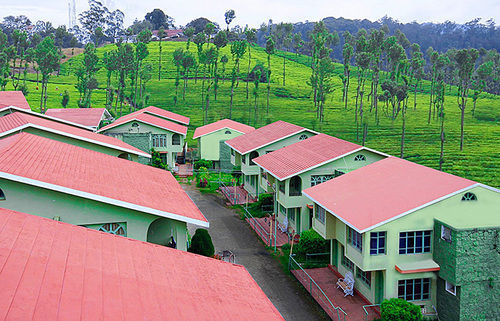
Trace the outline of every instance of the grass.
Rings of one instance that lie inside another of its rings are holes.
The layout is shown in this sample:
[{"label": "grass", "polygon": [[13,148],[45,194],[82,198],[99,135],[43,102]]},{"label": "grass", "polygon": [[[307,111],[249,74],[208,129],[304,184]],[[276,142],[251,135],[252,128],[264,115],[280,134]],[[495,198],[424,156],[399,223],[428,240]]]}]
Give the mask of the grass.
[{"label": "grass", "polygon": [[[307,84],[310,74],[310,58],[292,53],[279,53],[271,58],[271,84],[270,111],[266,114],[266,83],[259,86],[258,111],[256,118],[253,112],[252,82],[249,84],[250,92],[249,100],[246,99],[246,83],[241,80],[235,91],[233,111],[233,120],[259,127],[280,119],[353,142],[362,143],[357,139],[354,118],[355,79],[351,79],[350,102],[346,111],[341,101],[342,85],[340,77],[334,77],[335,92],[328,97],[326,104],[325,120],[322,124],[317,121],[311,98],[311,89]],[[500,186],[500,151],[498,147],[500,110],[500,97],[483,93],[477,103],[476,116],[471,115],[472,100],[469,101],[465,117],[465,143],[463,152],[459,150],[460,121],[460,112],[457,106],[456,88],[452,87],[445,99],[446,123],[446,138],[444,171],[496,187]],[[157,81],[158,61],[158,43],[154,42],[148,45],[150,54],[146,61],[152,64],[155,74],[147,86],[150,97],[148,104],[164,108],[191,118],[188,142],[192,147],[196,144],[191,138],[195,128],[204,124],[201,106],[201,90],[202,80],[189,79],[185,101],[180,97],[178,104],[174,106],[175,87],[174,83],[175,69],[172,63],[172,52],[179,47],[185,48],[185,42],[164,42],[163,49],[162,80]],[[423,82],[423,93],[417,94],[417,109],[413,110],[413,95],[410,96],[407,119],[405,159],[438,169],[440,141],[438,121],[434,118],[428,126],[427,119],[429,100],[429,82]],[[401,118],[394,120],[383,113],[379,124],[375,125],[373,113],[366,110],[365,116],[369,123],[366,146],[394,155],[399,155],[400,146]],[[76,107],[78,93],[74,86],[76,79],[73,73],[76,66],[82,59],[81,55],[70,59],[62,66],[60,75],[51,77],[48,87],[49,96],[47,103],[49,108],[61,108],[62,92],[67,89],[71,96],[69,107]],[[220,82],[217,102],[211,97],[208,121],[212,122],[229,116],[229,101],[230,81]],[[100,88],[95,91],[92,96],[93,107],[103,107],[105,102],[105,70],[101,69],[98,73]],[[36,89],[36,74],[30,74],[28,101],[34,110],[39,110],[40,91]],[[259,62],[267,66],[267,56],[262,48],[252,47],[252,67]],[[243,78],[247,70],[248,56],[244,56],[240,66],[240,74]],[[286,87],[282,82],[283,54],[286,58]],[[97,49],[101,56],[104,51],[113,49],[113,44]],[[342,65],[336,63],[336,73],[340,75],[343,69]],[[230,50],[227,46],[221,51],[230,57]],[[226,76],[232,67],[231,60],[226,67]],[[190,50],[195,54],[195,47],[192,43]],[[127,105],[123,113],[130,112]]]}]

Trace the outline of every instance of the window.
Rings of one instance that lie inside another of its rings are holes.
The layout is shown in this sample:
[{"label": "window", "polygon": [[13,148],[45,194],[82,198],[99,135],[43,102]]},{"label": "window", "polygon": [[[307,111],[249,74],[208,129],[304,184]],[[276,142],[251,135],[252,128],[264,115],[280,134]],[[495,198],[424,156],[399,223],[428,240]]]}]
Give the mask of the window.
[{"label": "window", "polygon": [[301,194],[301,179],[299,176],[295,176],[291,178],[289,182],[289,196],[300,196]]},{"label": "window", "polygon": [[280,213],[285,214],[286,214],[286,208],[282,205],[280,203]]},{"label": "window", "polygon": [[179,145],[181,144],[180,139],[180,135],[175,133],[172,136],[172,145]]},{"label": "window", "polygon": [[333,177],[334,175],[334,177],[338,177],[346,173],[338,170],[335,170],[334,173]]},{"label": "window", "polygon": [[421,279],[398,280],[398,297],[407,301],[424,300],[430,299],[430,278],[425,278]]},{"label": "window", "polygon": [[366,161],[366,157],[363,155],[359,154],[355,156],[354,161]]},{"label": "window", "polygon": [[326,213],[325,209],[317,205],[314,207],[316,207],[315,216],[317,220],[324,224],[325,224]]},{"label": "window", "polygon": [[131,124],[131,127],[136,128],[138,129],[140,126],[138,123],[134,122]]},{"label": "window", "polygon": [[300,135],[299,140],[301,141],[306,139],[309,137],[305,134],[301,134],[303,135]]},{"label": "window", "polygon": [[366,272],[362,270],[358,267],[356,267],[356,277],[360,279],[363,283],[369,287],[371,287],[371,272],[369,271]]},{"label": "window", "polygon": [[399,254],[410,254],[427,253],[431,252],[431,231],[415,231],[411,232],[401,232],[399,242]]},{"label": "window", "polygon": [[341,251],[342,255],[341,259],[341,263],[344,267],[352,272],[354,272],[354,263],[345,256],[345,250],[343,246],[341,244]]},{"label": "window", "polygon": [[235,152],[232,148],[231,151],[231,156],[235,156]]},{"label": "window", "polygon": [[446,291],[450,293],[451,294],[456,296],[456,286],[447,281],[445,281],[445,287]]},{"label": "window", "polygon": [[468,192],[463,195],[461,200],[464,201],[476,201],[477,199],[476,195],[470,192]]},{"label": "window", "polygon": [[152,135],[153,147],[166,147],[167,145],[167,136],[162,134],[154,134]]},{"label": "window", "polygon": [[255,186],[256,182],[256,175],[251,175],[250,178],[250,184],[253,186]]},{"label": "window", "polygon": [[445,240],[446,241],[451,243],[451,230],[450,228],[443,225],[441,227],[441,239]]},{"label": "window", "polygon": [[233,133],[229,130],[226,130],[225,133],[227,135],[229,135]]},{"label": "window", "polygon": [[279,187],[279,191],[284,194],[285,192],[285,184],[284,182],[280,182],[278,183]]},{"label": "window", "polygon": [[117,235],[126,236],[126,225],[123,223],[107,223],[102,225],[101,225],[98,230],[101,231],[112,234]]},{"label": "window", "polygon": [[288,211],[288,217],[290,221],[295,222],[296,220],[296,216],[299,215],[300,215],[300,208],[289,208]]},{"label": "window", "polygon": [[2,189],[0,189],[0,201],[6,200],[6,198],[4,193]]},{"label": "window", "polygon": [[362,250],[362,235],[353,229],[349,227],[347,227],[348,231],[348,243],[352,245],[356,248],[361,252]]},{"label": "window", "polygon": [[252,151],[249,156],[250,164],[251,165],[255,165],[255,162],[254,164],[253,159],[259,157],[259,156],[258,152],[254,151]]},{"label": "window", "polygon": [[333,178],[335,176],[331,175],[311,175],[311,186],[315,186],[322,183],[327,181]]},{"label": "window", "polygon": [[370,235],[370,254],[373,255],[381,254],[385,254],[385,247],[386,233],[385,231],[383,232],[371,232]]},{"label": "window", "polygon": [[243,164],[246,164],[246,155],[242,155],[241,158]]}]

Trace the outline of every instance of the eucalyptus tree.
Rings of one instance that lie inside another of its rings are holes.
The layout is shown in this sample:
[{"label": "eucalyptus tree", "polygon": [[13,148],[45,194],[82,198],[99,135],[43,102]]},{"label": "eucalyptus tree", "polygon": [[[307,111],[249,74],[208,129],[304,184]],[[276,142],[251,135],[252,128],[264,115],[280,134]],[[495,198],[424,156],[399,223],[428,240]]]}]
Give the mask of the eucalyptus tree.
[{"label": "eucalyptus tree", "polygon": [[229,32],[229,26],[232,21],[236,18],[235,11],[232,9],[228,10],[227,10],[224,15],[225,17],[225,22],[227,26],[227,32]]},{"label": "eucalyptus tree", "polygon": [[[257,126],[257,121],[258,107],[257,103],[259,92],[258,93],[259,86],[261,79],[261,70],[256,68],[253,79],[254,87],[253,91],[254,101],[254,126]],[[250,120],[250,109],[249,111],[249,122]]]},{"label": "eucalyptus tree", "polygon": [[[206,37],[204,33],[203,32],[199,32],[201,33],[196,34],[193,40],[197,47],[197,51],[198,61],[200,61],[200,58],[202,54],[204,44],[206,43]],[[195,66],[195,84],[197,83],[197,79],[199,64]]]},{"label": "eucalyptus tree", "polygon": [[342,100],[344,103],[344,107],[347,111],[348,98],[348,94],[350,81],[350,63],[354,53],[354,48],[353,46],[354,42],[354,38],[348,30],[343,33],[344,42],[342,54],[343,54],[343,59],[344,71],[342,79],[343,85],[343,91]]},{"label": "eucalyptus tree", "polygon": [[487,85],[487,82],[493,73],[495,67],[493,61],[490,60],[485,62],[478,66],[478,67],[474,73],[471,86],[473,90],[473,94],[472,96],[473,102],[472,115],[474,115],[476,107],[476,103],[479,96],[485,89]]},{"label": "eucalyptus tree", "polygon": [[298,32],[293,35],[292,40],[293,48],[295,52],[295,53],[297,57],[300,51],[303,47],[304,46],[304,42],[302,39],[301,33]]},{"label": "eucalyptus tree", "polygon": [[457,64],[458,70],[458,106],[461,112],[461,120],[460,143],[460,150],[463,151],[464,135],[464,119],[466,106],[469,95],[469,91],[471,86],[472,77],[478,55],[478,49],[460,49],[455,56],[455,60]]},{"label": "eucalyptus tree", "polygon": [[248,28],[244,31],[248,49],[248,64],[247,69],[246,90],[246,98],[248,101],[249,95],[249,83],[250,79],[249,78],[250,74],[251,54],[251,48],[255,43],[257,40],[257,33],[256,29],[250,29]]},{"label": "eucalyptus tree", "polygon": [[145,42],[140,42],[136,44],[135,51],[135,75],[134,77],[135,85],[133,97],[134,109],[137,105],[138,87],[141,75],[139,72],[142,68],[143,60],[149,55],[149,51]]},{"label": "eucalyptus tree", "polygon": [[375,110],[375,119],[378,125],[378,91],[380,74],[381,66],[381,59],[382,49],[385,37],[385,33],[382,29],[376,30],[377,29],[372,29],[369,34],[368,39],[368,50],[370,54],[370,63],[372,71],[372,75],[371,90],[370,94],[371,100],[370,113],[374,107]]},{"label": "eucalyptus tree", "polygon": [[5,90],[5,88],[8,82],[9,72],[9,58],[7,52],[6,54],[6,49],[8,45],[7,36],[0,28],[0,88],[1,90]]},{"label": "eucalyptus tree", "polygon": [[183,33],[187,38],[186,46],[186,50],[189,50],[190,43],[194,34],[195,30],[193,27],[189,27],[185,29]]},{"label": "eucalyptus tree", "polygon": [[225,79],[225,74],[226,64],[227,64],[229,60],[227,55],[225,54],[223,54],[220,59],[220,61],[222,65],[222,78],[223,84]]},{"label": "eucalyptus tree", "polygon": [[185,100],[185,96],[188,85],[188,83],[189,71],[196,66],[196,60],[194,56],[190,51],[186,51],[183,56],[182,59],[182,64],[181,64],[183,68],[182,73],[184,79],[183,92],[183,100]]},{"label": "eucalyptus tree", "polygon": [[372,57],[366,37],[367,36],[366,32],[362,29],[360,33],[358,33],[356,44],[355,63],[357,67],[357,84],[356,93],[355,112],[356,134],[357,140],[359,140],[359,120],[363,127],[363,141],[364,141],[367,128],[367,123],[363,121],[364,111],[363,106],[363,102],[365,90],[365,86],[368,75],[370,64]]},{"label": "eucalyptus tree", "polygon": [[214,63],[214,69],[213,73],[214,79],[214,99],[216,102],[217,98],[218,84],[219,80],[218,69],[218,63],[219,59],[220,49],[225,47],[228,43],[227,34],[223,31],[219,31],[214,38],[213,42],[216,47],[216,55]]},{"label": "eucalyptus tree", "polygon": [[158,80],[161,80],[161,74],[162,64],[161,66],[162,58],[162,39],[164,36],[165,32],[163,27],[161,27],[158,31],[157,35],[158,37],[159,54],[158,57]]},{"label": "eucalyptus tree", "polygon": [[[213,46],[205,50],[204,57],[204,63],[205,63],[209,73],[210,75],[212,72],[211,68],[212,69],[216,62],[218,58],[218,54],[215,48]],[[205,96],[204,111],[204,123],[205,125],[208,121],[208,111],[210,103],[210,91],[213,86],[214,82],[214,78],[210,77],[209,80]],[[202,92],[202,96],[203,98],[203,94]]]},{"label": "eucalyptus tree", "polygon": [[271,55],[274,54],[275,50],[275,43],[271,35],[266,38],[266,45],[265,50],[267,54],[268,71],[267,80],[267,103],[266,112],[268,115],[269,111],[269,107],[270,91],[270,86],[271,66]]},{"label": "eucalyptus tree", "polygon": [[410,84],[412,84],[412,80],[414,80],[413,84],[414,88],[414,110],[416,110],[417,104],[417,90],[418,86],[422,80],[424,73],[425,60],[421,51],[420,46],[416,43],[411,45],[410,53],[411,57],[410,61],[411,75]]},{"label": "eucalyptus tree", "polygon": [[46,37],[38,44],[35,50],[35,60],[42,75],[42,86],[40,104],[40,112],[44,113],[46,110],[47,90],[47,86],[50,74],[58,69],[60,65],[60,55],[58,50],[54,43],[54,40],[50,37]]},{"label": "eucalyptus tree", "polygon": [[125,81],[128,74],[135,74],[135,67],[136,69],[135,60],[135,51],[131,44],[128,43],[124,44],[120,44],[118,47],[118,85],[118,98],[115,103],[115,114],[117,111],[117,105],[120,101],[120,110],[119,115],[122,115],[123,108],[123,104],[125,97],[126,82]]},{"label": "eucalyptus tree", "polygon": [[[11,35],[13,44],[13,49],[14,51],[12,57],[13,62],[12,65],[12,73],[11,75],[12,85],[16,91],[20,83],[21,76],[21,71],[23,63],[26,59],[26,51],[29,46],[29,42],[27,32],[15,29]],[[19,60],[19,66],[16,65]]]},{"label": "eucalyptus tree", "polygon": [[107,80],[106,90],[107,90],[105,106],[109,109],[112,105],[114,96],[113,89],[111,85],[111,80],[113,73],[119,69],[119,63],[118,50],[111,50],[113,51],[108,51],[103,54],[102,62],[106,70]]},{"label": "eucalyptus tree", "polygon": [[246,49],[246,41],[234,41],[231,45],[231,52],[234,62],[233,68],[231,74],[231,83],[230,100],[230,104],[229,117],[231,120],[232,116],[233,100],[235,84],[237,83],[239,67],[240,60],[245,53]]},{"label": "eucalyptus tree", "polygon": [[183,49],[182,48],[178,48],[174,51],[173,56],[173,62],[176,67],[175,90],[174,106],[176,104],[178,100],[178,89],[180,82],[180,75],[181,71],[182,63],[185,53]]},{"label": "eucalyptus tree", "polygon": [[433,104],[435,101],[434,93],[435,89],[435,80],[437,76],[437,70],[438,72],[437,66],[436,64],[440,54],[431,47],[429,47],[426,52],[429,62],[430,66],[429,67],[429,71],[430,75],[429,76],[431,83],[431,85],[429,95],[429,105],[428,120],[428,124],[430,124],[432,112],[432,108]]},{"label": "eucalyptus tree", "polygon": [[91,97],[93,90],[98,89],[98,82],[95,76],[97,72],[100,68],[99,63],[99,59],[97,55],[95,46],[91,43],[87,43],[83,55],[82,65],[78,68],[77,73],[78,83],[77,88],[82,91],[78,104],[79,107],[87,108],[91,108]]},{"label": "eucalyptus tree", "polygon": [[445,72],[446,66],[450,66],[450,58],[446,55],[439,55],[436,62],[435,93],[435,98],[436,104],[438,108],[438,117],[440,120],[440,150],[439,165],[439,169],[442,170],[442,166],[444,162],[444,156],[445,134],[445,112],[444,108],[445,92]]},{"label": "eucalyptus tree", "polygon": [[293,25],[290,23],[285,23],[281,22],[276,26],[275,33],[280,49],[283,51],[283,86],[286,86],[286,56],[284,52],[285,52],[290,45],[291,44],[291,40],[290,36],[293,30]]}]

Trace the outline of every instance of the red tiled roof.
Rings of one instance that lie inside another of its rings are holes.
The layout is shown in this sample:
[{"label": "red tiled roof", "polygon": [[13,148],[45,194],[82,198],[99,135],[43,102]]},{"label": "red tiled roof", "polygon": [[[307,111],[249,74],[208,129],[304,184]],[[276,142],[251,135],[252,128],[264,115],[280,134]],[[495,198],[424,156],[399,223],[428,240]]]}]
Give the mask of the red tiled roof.
[{"label": "red tiled roof", "polygon": [[274,142],[305,130],[305,128],[282,121],[277,121],[275,122],[257,129],[247,134],[242,135],[226,141],[226,144],[237,151],[241,154],[246,154],[254,150],[270,144]]},{"label": "red tiled roof", "polygon": [[293,144],[256,158],[253,161],[280,180],[282,180],[329,161],[331,161],[339,157],[363,148],[362,146],[334,137],[324,134],[319,134],[304,140]]},{"label": "red tiled roof", "polygon": [[0,320],[7,320],[234,320],[284,320],[274,306],[244,267],[159,245],[139,241],[57,221],[4,209],[0,209],[0,299]]},{"label": "red tiled roof", "polygon": [[130,114],[122,117],[116,120],[112,123],[99,129],[98,132],[102,132],[123,124],[133,121],[137,121],[149,124],[153,126],[168,130],[174,132],[181,134],[185,136],[187,133],[188,128],[187,127],[171,121],[146,113],[133,114],[135,115]]},{"label": "red tiled roof", "polygon": [[19,107],[19,108],[31,110],[31,109],[24,95],[21,91],[0,91],[0,108],[2,108],[12,106]]},{"label": "red tiled roof", "polygon": [[387,222],[414,211],[423,206],[436,201],[446,196],[477,184],[476,182],[433,169],[394,157],[388,157],[318,185],[304,190],[303,193],[347,224],[360,232],[364,232]]},{"label": "red tiled roof", "polygon": [[71,136],[77,139],[85,141],[89,141],[97,145],[107,146],[111,148],[129,152],[133,154],[146,157],[150,157],[150,155],[118,139],[89,131],[47,119],[18,112],[14,112],[0,118],[0,137],[10,131],[19,131],[26,127],[35,127],[42,130],[52,132],[56,132],[61,135],[67,136]]},{"label": "red tiled roof", "polygon": [[143,108],[122,117],[131,117],[136,115],[145,113],[160,117],[160,118],[164,118],[184,125],[189,125],[190,119],[189,117],[188,117],[171,112],[164,109],[153,106],[148,106],[150,107]]},{"label": "red tiled roof", "polygon": [[49,116],[69,121],[75,123],[83,125],[89,127],[99,127],[100,123],[103,118],[106,108],[55,108],[53,109],[48,109],[45,114]]},{"label": "red tiled roof", "polygon": [[249,133],[255,130],[255,128],[235,121],[228,119],[223,119],[210,124],[205,125],[197,128],[194,133],[193,139],[195,139],[213,132],[226,128],[234,130],[239,132],[245,134]]},{"label": "red tiled roof", "polygon": [[208,226],[207,220],[189,197],[183,190],[170,172],[87,149],[27,133],[21,133],[5,138],[9,142],[0,145],[0,177],[13,180],[27,179],[32,184],[85,198],[91,199],[156,215],[203,226]]}]

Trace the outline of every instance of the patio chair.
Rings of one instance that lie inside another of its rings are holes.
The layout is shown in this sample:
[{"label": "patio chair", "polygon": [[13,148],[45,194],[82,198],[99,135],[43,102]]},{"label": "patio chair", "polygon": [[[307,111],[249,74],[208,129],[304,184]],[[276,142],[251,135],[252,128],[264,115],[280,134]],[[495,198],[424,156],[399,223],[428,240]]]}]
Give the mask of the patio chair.
[{"label": "patio chair", "polygon": [[343,291],[345,295],[344,296],[345,298],[348,294],[349,295],[353,296],[354,284],[354,278],[352,273],[351,272],[347,272],[344,278],[339,278],[336,284],[337,284],[337,288],[341,288]]},{"label": "patio chair", "polygon": [[283,222],[283,224],[278,223],[278,226],[277,226],[279,230],[283,233],[287,233],[288,229],[288,219],[286,216]]}]

